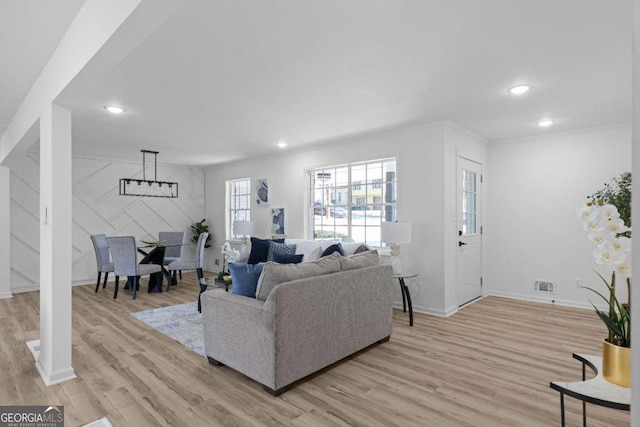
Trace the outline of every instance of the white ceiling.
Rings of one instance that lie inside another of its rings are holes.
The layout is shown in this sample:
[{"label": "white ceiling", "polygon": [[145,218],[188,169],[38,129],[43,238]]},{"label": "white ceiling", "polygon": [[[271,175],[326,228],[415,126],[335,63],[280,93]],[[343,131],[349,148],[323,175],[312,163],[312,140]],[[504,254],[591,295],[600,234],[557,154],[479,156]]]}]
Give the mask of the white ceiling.
[{"label": "white ceiling", "polygon": [[[277,0],[191,0],[95,87],[72,106],[74,154],[139,160],[141,148],[160,151],[159,163],[204,166],[277,152],[276,141],[284,138],[292,149],[337,138],[408,124],[450,120],[489,140],[494,140],[621,123],[631,121],[631,88],[632,0],[403,0]],[[34,80],[51,51],[51,38],[61,37],[61,23],[68,23],[77,9],[77,2],[55,2],[56,10],[45,1],[1,1],[0,28],[5,20],[22,22],[12,24],[13,33],[0,29],[1,59],[8,51],[11,63],[20,62],[14,71],[0,66],[2,97],[0,125],[8,123],[30,83]],[[517,98],[507,93],[509,86],[527,82],[535,88],[528,94]],[[5,18],[4,2],[19,10],[18,2],[28,4],[22,17]],[[102,106],[115,103],[128,110],[121,116],[108,115]],[[544,130],[535,123],[546,116],[556,120],[556,124]],[[47,10],[48,20],[35,18],[33,3]],[[38,59],[32,59],[28,43],[43,45]],[[13,46],[4,39],[29,32]]]},{"label": "white ceiling", "polygon": [[4,131],[53,52],[73,19],[85,0],[44,1],[40,0],[0,0],[0,134]]}]

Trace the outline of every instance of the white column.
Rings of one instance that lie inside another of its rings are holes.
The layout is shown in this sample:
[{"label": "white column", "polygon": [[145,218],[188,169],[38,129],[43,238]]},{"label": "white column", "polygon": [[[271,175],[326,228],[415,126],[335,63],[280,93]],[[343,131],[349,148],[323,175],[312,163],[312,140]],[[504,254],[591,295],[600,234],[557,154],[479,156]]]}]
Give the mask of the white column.
[{"label": "white column", "polygon": [[6,167],[0,166],[0,298],[8,298],[12,296],[10,278],[11,280],[10,235],[10,169]]},{"label": "white column", "polygon": [[71,308],[72,262],[72,198],[71,115],[69,111],[53,103],[43,109],[40,118],[40,351],[36,366],[46,385],[56,384],[74,378],[75,374],[71,364],[72,324]]}]

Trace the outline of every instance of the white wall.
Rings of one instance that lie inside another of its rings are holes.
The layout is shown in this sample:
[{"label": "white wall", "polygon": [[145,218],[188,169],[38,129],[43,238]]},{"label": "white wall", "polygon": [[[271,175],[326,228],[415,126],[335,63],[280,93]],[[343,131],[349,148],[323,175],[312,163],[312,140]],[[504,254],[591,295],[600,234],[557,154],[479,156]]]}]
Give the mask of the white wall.
[{"label": "white wall", "polygon": [[[485,293],[528,298],[567,304],[588,306],[589,292],[576,287],[576,278],[582,278],[585,285],[597,285],[598,279],[593,270],[597,268],[592,255],[593,246],[582,229],[581,221],[577,214],[578,207],[586,201],[586,196],[594,193],[613,177],[631,169],[631,126],[608,127],[490,144],[488,170],[485,176],[488,185],[485,228]],[[557,284],[556,295],[534,293],[533,284],[535,280],[551,280]]]},{"label": "white wall", "polygon": [[[309,237],[306,198],[308,191],[308,179],[305,171],[313,167],[393,157],[397,157],[397,214],[399,221],[412,221],[413,243],[402,246],[404,270],[418,271],[419,277],[408,281],[415,310],[445,315],[445,250],[444,246],[445,232],[444,221],[449,212],[445,212],[445,190],[456,177],[445,175],[445,158],[451,154],[446,152],[445,136],[448,128],[458,136],[457,129],[446,122],[391,131],[344,140],[303,151],[290,152],[236,164],[211,168],[206,171],[206,216],[213,226],[215,242],[211,259],[220,258],[218,249],[225,240],[225,180],[249,177],[253,180],[260,178],[269,178],[271,203],[268,208],[252,204],[252,220],[256,223],[254,235],[258,237],[269,237],[270,207],[277,207],[285,207],[286,232],[289,237]],[[451,143],[453,147],[467,142],[471,138],[467,136]],[[396,289],[395,300],[401,301],[400,290]],[[214,270],[220,267],[208,266]]]},{"label": "white wall", "polygon": [[0,298],[6,298],[11,297],[10,280],[10,190],[10,170],[4,166],[0,166]]},{"label": "white wall", "polygon": [[[190,225],[204,217],[204,174],[203,170],[158,165],[158,180],[177,181],[179,185],[179,197],[175,199],[128,197],[118,195],[118,179],[126,177],[141,176],[142,163],[73,157],[73,267],[72,275],[74,283],[90,283],[96,279],[96,266],[94,252],[89,235],[103,233],[109,236],[118,235],[132,235],[139,239],[157,239],[158,231],[187,231],[187,240],[191,238]],[[38,223],[39,189],[39,153],[30,152],[11,156],[5,163],[11,170],[11,288],[12,292],[37,289],[39,281],[39,227]],[[195,247],[190,244],[185,246],[184,257],[194,259]]]}]

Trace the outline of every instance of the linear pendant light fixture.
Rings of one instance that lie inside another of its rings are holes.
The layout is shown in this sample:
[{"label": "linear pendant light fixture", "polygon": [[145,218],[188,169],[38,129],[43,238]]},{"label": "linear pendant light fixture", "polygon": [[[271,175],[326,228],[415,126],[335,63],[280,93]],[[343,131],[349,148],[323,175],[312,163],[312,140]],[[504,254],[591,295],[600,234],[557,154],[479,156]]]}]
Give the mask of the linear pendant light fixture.
[{"label": "linear pendant light fixture", "polygon": [[[121,178],[119,181],[119,195],[128,196],[149,197],[178,198],[178,182],[157,181],[157,156],[159,152],[147,150],[140,150],[143,154],[143,179],[127,178]],[[146,180],[146,154],[154,154],[154,180]]]}]

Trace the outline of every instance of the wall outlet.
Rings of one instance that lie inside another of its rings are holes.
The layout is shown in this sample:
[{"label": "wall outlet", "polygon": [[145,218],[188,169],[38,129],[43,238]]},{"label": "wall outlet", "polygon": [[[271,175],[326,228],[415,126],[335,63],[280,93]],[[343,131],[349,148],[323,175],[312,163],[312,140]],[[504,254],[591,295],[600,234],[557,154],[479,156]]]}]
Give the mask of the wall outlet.
[{"label": "wall outlet", "polygon": [[582,287],[583,285],[583,280],[580,278],[576,278],[576,287]]},{"label": "wall outlet", "polygon": [[220,265],[220,263],[219,259],[215,259],[214,264],[216,265]]}]

